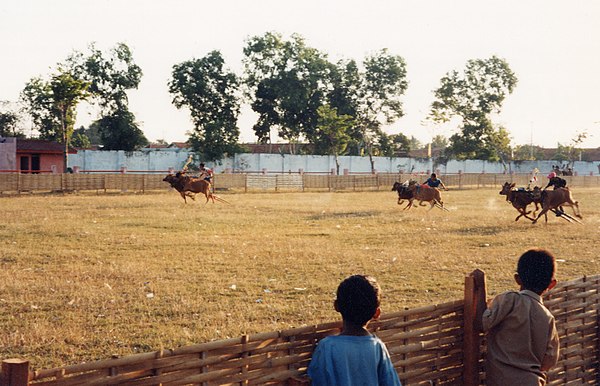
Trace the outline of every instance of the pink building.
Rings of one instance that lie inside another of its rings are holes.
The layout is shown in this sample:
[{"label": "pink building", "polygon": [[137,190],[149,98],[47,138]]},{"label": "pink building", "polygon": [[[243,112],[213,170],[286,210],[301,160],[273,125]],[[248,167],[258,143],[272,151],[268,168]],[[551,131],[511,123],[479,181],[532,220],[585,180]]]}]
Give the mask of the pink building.
[{"label": "pink building", "polygon": [[[16,148],[16,165],[18,170],[22,173],[62,173],[64,169],[64,161],[63,157],[64,145],[56,142],[42,140],[26,139],[17,139]],[[77,154],[76,150],[69,148],[69,154]]]}]

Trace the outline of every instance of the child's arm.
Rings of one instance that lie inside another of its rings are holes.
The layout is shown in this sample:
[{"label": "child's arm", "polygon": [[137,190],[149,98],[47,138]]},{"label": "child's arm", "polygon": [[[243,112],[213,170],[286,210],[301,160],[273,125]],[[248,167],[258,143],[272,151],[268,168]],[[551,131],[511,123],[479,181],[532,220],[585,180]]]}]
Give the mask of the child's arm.
[{"label": "child's arm", "polygon": [[540,369],[543,371],[547,371],[551,369],[558,362],[559,354],[559,339],[555,324],[553,320],[551,327],[550,332],[550,338],[547,349],[541,364]]}]

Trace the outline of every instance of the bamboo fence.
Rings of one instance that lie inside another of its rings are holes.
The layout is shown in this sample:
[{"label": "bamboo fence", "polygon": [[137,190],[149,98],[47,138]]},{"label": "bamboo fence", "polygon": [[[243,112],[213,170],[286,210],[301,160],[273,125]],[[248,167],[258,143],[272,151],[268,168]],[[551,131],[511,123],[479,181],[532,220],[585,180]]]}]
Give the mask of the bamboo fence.
[{"label": "bamboo fence", "polygon": [[[49,386],[106,385],[129,385],[133,386],[156,385],[310,385],[305,375],[313,351],[318,341],[326,336],[338,333],[341,326],[340,321],[318,325],[245,336],[168,350],[163,350],[50,369],[31,371],[27,360],[11,359],[3,361],[0,385],[22,386],[29,385]],[[387,314],[369,325],[369,329],[384,341],[403,385],[461,385],[470,386],[485,384],[484,360],[485,356],[485,338],[474,329],[474,305],[479,297],[488,297],[477,289],[472,275],[465,277],[465,298],[460,300]],[[549,385],[597,385],[600,381],[599,350],[600,292],[600,275],[561,283],[545,296],[545,304],[555,316],[561,343],[559,363],[549,372]]]},{"label": "bamboo fence", "polygon": [[[390,189],[394,182],[412,179],[423,182],[427,176],[423,175],[395,174],[329,175],[301,174],[240,174],[222,173],[215,175],[214,184],[216,189],[239,191],[288,191],[325,190],[329,191]],[[0,173],[0,194],[5,193],[63,192],[94,191],[98,193],[134,191],[140,192],[166,190],[170,188],[169,184],[162,181],[164,175],[127,173],[97,174],[38,174]],[[457,174],[441,176],[445,186],[456,189],[500,188],[505,181],[514,182],[519,186],[527,186],[531,175],[513,174]],[[570,187],[591,187],[600,186],[600,176],[571,176],[566,178]]]}]

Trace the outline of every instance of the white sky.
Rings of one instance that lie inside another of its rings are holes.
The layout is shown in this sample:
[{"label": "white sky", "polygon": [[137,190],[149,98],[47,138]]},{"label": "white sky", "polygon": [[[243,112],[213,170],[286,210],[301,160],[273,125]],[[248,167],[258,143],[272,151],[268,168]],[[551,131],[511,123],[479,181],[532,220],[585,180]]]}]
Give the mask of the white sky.
[{"label": "white sky", "polygon": [[[409,88],[403,99],[405,116],[387,129],[388,133],[402,132],[425,143],[435,134],[452,135],[452,128],[422,126],[442,75],[452,70],[462,71],[468,60],[490,58],[493,54],[506,59],[519,80],[516,90],[506,99],[501,113],[493,122],[505,125],[511,134],[514,144],[533,144],[548,147],[569,144],[578,132],[587,131],[590,135],[582,147],[600,147],[600,2],[593,0],[496,1],[480,0],[388,0],[305,0],[298,2],[279,0],[225,0],[211,1],[189,0],[3,0],[0,4],[0,100],[16,101],[27,80],[35,76],[46,76],[74,50],[84,51],[92,41],[101,49],[109,49],[119,42],[124,42],[132,49],[134,59],[144,73],[139,89],[130,92],[130,107],[149,140],[185,141],[192,126],[187,111],[173,108],[167,86],[173,65],[194,58],[200,58],[216,48],[222,52],[229,67],[241,75],[242,50],[248,37],[275,30],[288,38],[293,32],[302,35],[309,45],[327,53],[332,61],[350,57],[360,62],[367,55],[385,48],[407,61]],[[241,141],[256,141],[251,129],[256,118],[247,106],[240,117]],[[97,117],[87,111],[79,114],[76,126],[86,125]]]}]

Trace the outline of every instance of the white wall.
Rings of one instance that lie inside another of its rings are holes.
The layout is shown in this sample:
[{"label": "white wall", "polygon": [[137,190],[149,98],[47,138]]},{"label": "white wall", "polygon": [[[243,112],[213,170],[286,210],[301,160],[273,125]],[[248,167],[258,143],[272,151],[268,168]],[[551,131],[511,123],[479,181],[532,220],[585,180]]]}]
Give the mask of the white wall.
[{"label": "white wall", "polygon": [[[156,150],[127,152],[121,151],[100,151],[84,150],[69,156],[69,167],[78,167],[83,171],[118,171],[125,167],[130,172],[166,172],[171,168],[179,171],[186,162],[189,153],[187,149],[178,149]],[[228,171],[282,173],[303,171],[309,173],[328,173],[336,169],[335,156],[264,154],[252,154],[244,153],[216,162],[205,162],[217,173]],[[435,171],[441,174],[470,173],[502,173],[506,172],[529,173],[536,167],[542,174],[550,172],[557,161],[533,161],[513,162],[505,168],[502,164],[476,160],[457,161],[452,159],[445,165],[436,165]],[[374,157],[376,171],[382,173],[397,173],[401,171],[405,173],[427,173],[432,169],[431,161],[407,158]],[[371,173],[370,157],[348,156],[339,156],[341,175],[346,170],[350,173]],[[579,175],[600,175],[600,161],[588,162],[576,161],[573,170]]]},{"label": "white wall", "polygon": [[8,170],[12,171],[18,169],[16,161],[16,138],[10,138],[0,137],[0,170]]}]

